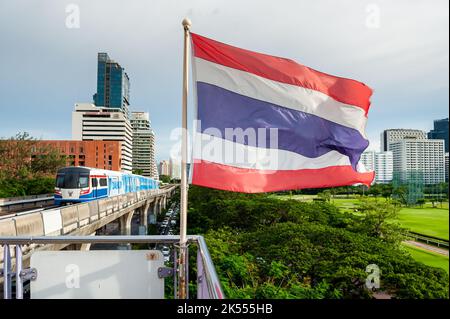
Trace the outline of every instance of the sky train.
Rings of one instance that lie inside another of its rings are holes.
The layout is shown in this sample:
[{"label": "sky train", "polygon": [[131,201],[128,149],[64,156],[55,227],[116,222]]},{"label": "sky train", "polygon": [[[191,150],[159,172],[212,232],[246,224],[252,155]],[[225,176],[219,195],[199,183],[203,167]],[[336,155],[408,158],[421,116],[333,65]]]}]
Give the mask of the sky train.
[{"label": "sky train", "polygon": [[119,172],[86,167],[66,167],[58,170],[56,180],[54,199],[56,205],[68,203],[75,203],[82,202],[125,194],[130,192],[134,192],[144,190],[159,189],[159,181],[154,179],[138,175]]}]

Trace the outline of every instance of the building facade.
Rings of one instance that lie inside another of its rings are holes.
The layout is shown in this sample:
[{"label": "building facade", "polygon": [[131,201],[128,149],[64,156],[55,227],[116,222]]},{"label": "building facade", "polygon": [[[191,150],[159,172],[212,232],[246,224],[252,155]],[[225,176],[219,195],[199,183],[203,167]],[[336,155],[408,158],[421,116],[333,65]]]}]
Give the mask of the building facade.
[{"label": "building facade", "polygon": [[130,103],[129,102],[129,89],[130,85],[128,76],[124,69],[116,62],[109,57],[107,53],[98,53],[97,66],[97,91],[93,97],[95,106],[110,108],[117,108],[121,109],[127,114]]},{"label": "building facade", "polygon": [[159,163],[159,167],[158,172],[159,170],[159,175],[163,175],[170,176],[170,171],[169,162],[166,160],[164,160]]},{"label": "building facade", "polygon": [[444,119],[436,120],[434,122],[434,129],[429,132],[428,134],[428,138],[431,139],[443,139],[445,142],[445,152],[449,152],[449,118]]},{"label": "building facade", "polygon": [[393,176],[393,154],[390,150],[386,152],[378,152],[375,154],[374,165],[374,169],[376,173],[376,183],[388,183],[392,182]]},{"label": "building facade", "polygon": [[395,175],[402,176],[409,176],[413,173],[416,172],[422,176],[424,184],[437,184],[445,181],[444,143],[444,140],[414,139],[403,139],[391,143],[390,145],[393,155],[393,170]]},{"label": "building facade", "polygon": [[375,183],[391,183],[393,176],[393,156],[392,152],[383,152],[367,151],[362,153],[360,161],[364,166],[367,171],[375,171]]},{"label": "building facade", "polygon": [[151,123],[149,117],[149,113],[145,112],[132,112],[131,119],[131,123],[133,131],[133,141],[132,164],[134,172],[137,170],[142,172],[142,175],[158,179],[158,173],[155,158],[155,135],[151,127]]},{"label": "building facade", "polygon": [[384,130],[381,134],[381,139],[380,143],[382,152],[390,151],[390,146],[393,142],[404,139],[427,139],[427,135],[424,131],[420,130],[412,129],[390,129]]},{"label": "building facade", "polygon": [[130,121],[124,112],[119,108],[98,107],[89,103],[77,103],[72,114],[72,139],[86,141],[117,141],[121,142],[121,171],[131,173],[132,171],[132,138],[133,134]]},{"label": "building facade", "polygon": [[446,152],[445,155],[445,181],[448,182],[449,182],[449,152]]},{"label": "building facade", "polygon": [[67,160],[66,163],[67,166],[83,166],[109,170],[120,171],[121,165],[121,142],[117,141],[84,141],[62,140],[41,140],[32,148],[32,156],[35,156],[45,154],[49,147],[58,151],[61,155],[65,155]]}]

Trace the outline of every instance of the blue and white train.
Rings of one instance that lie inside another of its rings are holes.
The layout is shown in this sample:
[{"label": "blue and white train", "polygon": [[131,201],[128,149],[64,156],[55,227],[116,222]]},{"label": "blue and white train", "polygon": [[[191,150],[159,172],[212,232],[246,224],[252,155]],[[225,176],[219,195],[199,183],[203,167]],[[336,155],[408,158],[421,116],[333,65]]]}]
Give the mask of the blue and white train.
[{"label": "blue and white train", "polygon": [[84,202],[92,200],[126,194],[127,193],[155,189],[159,189],[159,181],[143,176],[93,168],[85,167],[66,167],[58,170],[56,180],[54,199],[57,206],[66,203],[73,203]]}]

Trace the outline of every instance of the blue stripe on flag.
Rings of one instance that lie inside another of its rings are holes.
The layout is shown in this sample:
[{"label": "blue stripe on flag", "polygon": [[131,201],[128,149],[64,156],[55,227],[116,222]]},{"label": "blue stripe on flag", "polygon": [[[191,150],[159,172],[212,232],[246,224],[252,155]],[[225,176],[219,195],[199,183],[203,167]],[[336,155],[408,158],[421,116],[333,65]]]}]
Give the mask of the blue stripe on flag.
[{"label": "blue stripe on flag", "polygon": [[[213,85],[197,81],[198,111],[198,118],[201,122],[200,132],[204,133],[207,128],[217,128],[223,136],[217,136],[237,143],[236,139],[225,135],[225,128],[240,128],[245,129],[252,128],[257,132],[258,128],[278,128],[278,149],[290,151],[312,158],[318,157],[333,150],[348,156],[355,170],[361,154],[370,144],[357,130],[344,126],[317,116],[241,95]],[[261,144],[257,136],[256,142],[245,139],[244,145],[270,148],[270,133],[266,130],[266,140]],[[207,133],[211,133],[208,129]]]}]

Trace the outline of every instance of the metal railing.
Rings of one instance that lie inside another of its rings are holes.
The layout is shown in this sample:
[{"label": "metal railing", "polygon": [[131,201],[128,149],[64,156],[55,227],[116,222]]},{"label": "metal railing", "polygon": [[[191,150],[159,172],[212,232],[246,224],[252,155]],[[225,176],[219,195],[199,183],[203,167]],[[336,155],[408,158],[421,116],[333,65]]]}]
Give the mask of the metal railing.
[{"label": "metal railing", "polygon": [[41,203],[40,207],[47,206],[53,203],[54,198],[52,194],[42,194],[40,195],[34,195],[19,197],[4,198],[0,198],[0,213],[14,212],[21,209],[25,209],[35,207],[37,203]]},{"label": "metal railing", "polygon": [[[22,246],[34,245],[61,244],[129,244],[133,243],[138,244],[170,244],[175,246],[179,241],[179,235],[151,235],[147,236],[52,236],[30,237],[0,237],[0,243],[3,247],[4,255],[3,269],[0,269],[0,279],[3,279],[3,298],[8,299],[12,298],[12,280],[15,278],[16,287],[15,294],[16,299],[23,299],[23,287],[24,281],[32,279],[40,271],[29,268],[23,269],[23,261]],[[223,291],[205,241],[203,237],[199,235],[187,235],[188,244],[197,244],[197,299],[225,299]],[[176,268],[177,262],[177,249],[174,249],[174,269],[173,273],[174,281],[174,297],[177,298],[177,273]],[[15,258],[10,253],[12,246],[15,246]],[[186,290],[188,290],[189,279],[186,282]],[[13,270],[13,262],[15,260],[15,270]],[[189,269],[189,263],[186,268]]]},{"label": "metal railing", "polygon": [[447,249],[449,249],[449,241],[441,238],[426,235],[410,231],[406,233],[406,236],[411,238],[417,241],[424,242],[427,244],[439,247],[443,247]]}]

